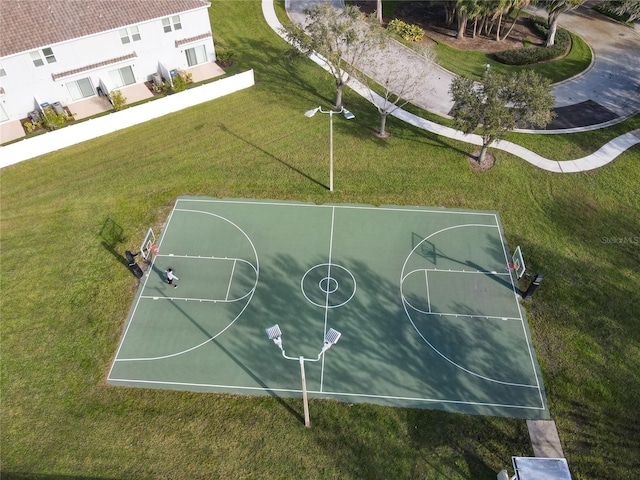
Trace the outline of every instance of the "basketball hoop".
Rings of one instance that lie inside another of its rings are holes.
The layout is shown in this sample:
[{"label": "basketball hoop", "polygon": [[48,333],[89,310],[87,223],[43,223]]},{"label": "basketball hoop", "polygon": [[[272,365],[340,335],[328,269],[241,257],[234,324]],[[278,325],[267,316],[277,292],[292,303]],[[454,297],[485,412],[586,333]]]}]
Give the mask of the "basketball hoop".
[{"label": "basketball hoop", "polygon": [[519,265],[517,263],[511,262],[507,262],[506,267],[508,271],[516,271],[519,269]]},{"label": "basketball hoop", "polygon": [[158,255],[159,251],[159,246],[155,244],[149,246],[148,250],[155,255]]}]

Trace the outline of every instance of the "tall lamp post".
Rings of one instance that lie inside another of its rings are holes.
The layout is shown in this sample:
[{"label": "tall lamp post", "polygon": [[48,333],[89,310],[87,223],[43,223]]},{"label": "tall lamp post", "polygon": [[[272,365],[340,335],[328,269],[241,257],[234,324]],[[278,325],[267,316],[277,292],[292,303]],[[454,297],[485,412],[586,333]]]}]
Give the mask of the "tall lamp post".
[{"label": "tall lamp post", "polygon": [[333,345],[337,342],[341,335],[341,333],[331,328],[325,335],[322,349],[316,359],[311,359],[301,356],[297,358],[288,356],[285,353],[282,343],[282,333],[277,323],[273,326],[266,329],[266,333],[269,339],[274,341],[274,342],[280,349],[283,357],[290,360],[295,360],[299,361],[301,369],[302,386],[305,427],[309,428],[311,426],[309,414],[308,401],[306,385],[305,369],[304,366],[305,361],[314,362],[319,361],[322,355]]},{"label": "tall lamp post", "polygon": [[337,111],[328,110],[326,111],[319,107],[307,111],[304,115],[309,118],[314,116],[318,112],[325,114],[329,114],[330,122],[330,182],[329,188],[332,193],[333,190],[333,123],[332,119],[334,114],[343,114],[344,118],[348,120],[355,118],[354,114],[343,107]]}]

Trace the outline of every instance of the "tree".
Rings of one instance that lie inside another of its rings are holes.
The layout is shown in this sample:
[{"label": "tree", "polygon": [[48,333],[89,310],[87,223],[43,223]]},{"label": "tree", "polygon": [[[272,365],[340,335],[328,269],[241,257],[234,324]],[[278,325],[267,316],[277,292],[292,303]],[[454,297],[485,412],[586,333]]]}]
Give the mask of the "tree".
[{"label": "tree", "polygon": [[456,128],[468,134],[473,132],[479,127],[483,143],[478,159],[478,163],[483,163],[487,149],[491,143],[502,138],[504,134],[518,127],[527,128],[534,126],[543,128],[555,117],[552,110],[555,100],[550,91],[550,81],[530,70],[525,70],[514,74],[504,75],[491,72],[486,74],[481,84],[475,84],[472,80],[457,76],[451,84],[450,92],[455,103],[452,114]]},{"label": "tree", "polygon": [[[380,125],[375,135],[384,138],[388,137],[389,133],[386,128],[386,121],[388,116],[419,96],[425,94],[425,86],[429,81],[435,70],[435,66],[433,62],[435,55],[432,49],[426,48],[416,51],[415,55],[422,57],[411,62],[411,69],[407,69],[406,59],[388,53],[390,39],[386,36],[381,45],[363,57],[360,64],[356,66],[359,70],[358,75],[359,79],[369,87],[368,92],[370,99],[377,108],[380,115]],[[372,79],[380,85],[379,96],[376,95],[370,84]]]},{"label": "tree", "polygon": [[505,39],[509,37],[520,16],[523,9],[529,5],[531,0],[514,0],[512,4],[512,9],[509,13],[515,9],[517,12],[515,16],[513,17],[512,22],[510,27],[502,39]]},{"label": "tree", "polygon": [[606,11],[623,17],[627,17],[627,21],[632,22],[640,18],[640,0],[605,0],[598,6]]},{"label": "tree", "polygon": [[339,109],[342,105],[342,91],[350,76],[351,69],[349,65],[356,65],[364,53],[375,45],[379,41],[381,28],[377,22],[366,22],[365,17],[357,7],[348,5],[340,9],[336,9],[327,3],[313,5],[303,11],[306,16],[306,23],[302,25],[291,24],[283,28],[283,33],[289,42],[299,49],[303,54],[308,55],[315,53],[322,57],[331,74],[335,80],[336,88],[336,95],[334,106]]},{"label": "tree", "polygon": [[573,10],[583,4],[587,0],[538,0],[536,3],[541,6],[544,7],[548,15],[548,31],[545,43],[545,47],[554,46],[559,16],[563,13]]}]

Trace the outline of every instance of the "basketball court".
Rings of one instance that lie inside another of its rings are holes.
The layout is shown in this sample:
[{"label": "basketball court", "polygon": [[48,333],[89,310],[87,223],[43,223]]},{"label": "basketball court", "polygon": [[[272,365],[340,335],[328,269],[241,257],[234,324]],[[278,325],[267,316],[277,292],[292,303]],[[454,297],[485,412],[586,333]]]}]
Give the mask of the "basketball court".
[{"label": "basketball court", "polygon": [[[511,256],[497,212],[410,207],[351,205],[320,205],[290,202],[180,197],[162,230],[145,238],[149,267],[141,282],[107,380],[112,385],[253,395],[301,397],[301,361],[305,366],[308,397],[416,408],[433,408],[456,412],[536,419],[550,418],[543,386],[524,311],[518,301],[517,276],[524,272],[520,256]],[[278,324],[283,351],[267,335],[267,330]],[[167,284],[165,272],[169,267],[176,273],[178,289]],[[337,342],[321,354],[326,336]]]}]

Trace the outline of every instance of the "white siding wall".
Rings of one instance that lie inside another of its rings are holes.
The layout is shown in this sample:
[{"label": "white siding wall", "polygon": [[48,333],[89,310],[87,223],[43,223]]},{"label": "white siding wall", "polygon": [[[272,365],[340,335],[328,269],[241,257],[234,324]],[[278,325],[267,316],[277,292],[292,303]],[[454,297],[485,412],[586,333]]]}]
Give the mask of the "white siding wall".
[{"label": "white siding wall", "polygon": [[[159,61],[169,69],[184,69],[188,66],[185,50],[194,46],[205,45],[208,61],[215,61],[215,51],[212,37],[176,47],[175,41],[204,34],[211,31],[208,15],[208,10],[205,8],[194,11],[180,14],[182,29],[165,33],[160,19],[137,24],[142,39],[122,45],[119,30],[110,31],[54,45],[42,46],[52,48],[57,61],[36,68],[28,52],[2,58],[0,62],[7,75],[0,78],[0,84],[6,93],[0,97],[0,103],[11,121],[27,117],[28,113],[36,108],[34,96],[38,101],[51,103],[60,102],[65,105],[73,101],[66,84],[84,78],[90,78],[94,88],[99,85],[101,79],[110,87],[109,71],[127,66],[132,67],[136,83],[147,81],[152,74],[159,71]],[[131,54],[134,52],[138,55],[134,58],[85,71],[53,80],[53,75]]]}]

